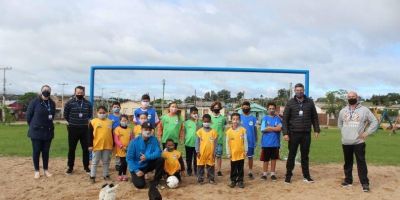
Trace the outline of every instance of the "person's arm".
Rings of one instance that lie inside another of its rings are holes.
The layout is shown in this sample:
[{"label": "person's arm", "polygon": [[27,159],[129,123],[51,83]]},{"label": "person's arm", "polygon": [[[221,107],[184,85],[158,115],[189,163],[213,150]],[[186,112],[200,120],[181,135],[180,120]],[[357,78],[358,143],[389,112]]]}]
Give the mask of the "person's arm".
[{"label": "person's arm", "polygon": [[161,122],[160,121],[160,120],[158,116],[157,112],[155,112],[155,123],[156,125]]},{"label": "person's arm", "polygon": [[262,119],[261,124],[261,128],[260,128],[262,133],[266,133],[267,132],[266,125],[266,120],[264,119]]},{"label": "person's arm", "polygon": [[367,113],[367,119],[369,122],[369,126],[365,132],[369,135],[373,133],[377,130],[378,126],[378,122],[377,120],[371,111],[368,110]]},{"label": "person's arm", "polygon": [[179,134],[180,136],[179,137],[182,143],[184,142],[184,136],[185,138],[184,129],[184,125],[185,124],[181,123],[181,128],[180,126]]},{"label": "person's arm", "polygon": [[115,128],[113,132],[115,133],[113,135],[115,144],[120,148],[124,147],[123,146],[119,138],[119,135],[116,133]]},{"label": "person's arm", "polygon": [[88,113],[88,119],[92,119],[93,115],[93,108],[92,104],[88,101],[89,106]]},{"label": "person's arm", "polygon": [[230,158],[231,155],[229,154],[231,154],[229,141],[229,137],[226,135],[225,139],[226,147],[226,152],[227,158]]},{"label": "person's arm", "polygon": [[26,116],[27,122],[29,126],[32,120],[32,118],[34,114],[35,100],[32,100],[29,104],[27,109]]},{"label": "person's arm", "polygon": [[320,129],[318,115],[314,102],[310,99],[312,108],[312,113],[311,111],[312,116],[310,117],[312,117],[311,122],[312,120],[313,128],[315,133],[320,133]]},{"label": "person's arm", "polygon": [[153,152],[149,152],[145,154],[146,160],[154,160],[160,157],[161,155],[161,151],[160,147],[156,138],[155,138],[150,141],[152,146],[154,147]]},{"label": "person's arm", "polygon": [[247,134],[245,131],[244,136],[244,145],[245,153],[249,152],[248,151],[248,145]]},{"label": "person's arm", "polygon": [[257,120],[255,124],[254,122],[254,128],[255,140],[255,144],[257,144],[258,140],[258,135],[257,128],[256,123],[257,125]]},{"label": "person's arm", "polygon": [[70,105],[70,101],[67,101],[64,106],[64,110],[63,112],[64,118],[68,123],[70,119],[69,117],[71,108]]},{"label": "person's arm", "polygon": [[200,149],[200,139],[197,135],[195,143],[195,149],[196,153],[199,153]]},{"label": "person's arm", "polygon": [[93,147],[94,129],[91,122],[89,122],[88,135],[88,147],[91,148]]},{"label": "person's arm", "polygon": [[163,134],[163,125],[161,120],[160,123],[158,125],[157,130],[158,132],[157,137],[160,142]]},{"label": "person's arm", "polygon": [[289,100],[285,107],[283,114],[282,126],[283,134],[284,135],[288,135],[288,130],[289,120],[291,116],[291,113],[290,102]]},{"label": "person's arm", "polygon": [[343,125],[343,120],[344,110],[343,109],[339,112],[338,121],[338,128],[341,129],[342,129]]},{"label": "person's arm", "polygon": [[180,171],[184,171],[183,172],[185,171],[185,167],[184,162],[182,156],[180,156],[178,161],[179,161],[181,167]]},{"label": "person's arm", "polygon": [[131,172],[137,173],[139,171],[139,167],[138,164],[134,161],[134,157],[136,153],[136,149],[134,143],[136,141],[131,141],[129,145],[127,150],[126,159],[129,169],[130,173]]}]

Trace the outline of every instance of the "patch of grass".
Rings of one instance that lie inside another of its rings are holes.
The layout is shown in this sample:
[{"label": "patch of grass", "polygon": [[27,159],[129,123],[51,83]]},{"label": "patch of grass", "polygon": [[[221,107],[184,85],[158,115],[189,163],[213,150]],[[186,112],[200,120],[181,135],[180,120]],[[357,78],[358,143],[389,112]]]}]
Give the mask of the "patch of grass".
[{"label": "patch of grass", "polygon": [[[368,138],[367,142],[366,155],[367,161],[369,164],[382,165],[400,165],[400,153],[399,149],[400,139],[400,135],[389,136],[388,131],[379,130],[378,132]],[[323,131],[318,139],[313,138],[311,143],[310,160],[313,163],[343,163],[343,156],[341,144],[341,138],[340,131],[334,128],[332,129],[323,129]],[[28,125],[0,125],[0,156],[31,156],[32,148],[30,139],[27,137]],[[56,124],[55,127],[55,136],[52,142],[50,153],[50,157],[67,157],[68,149],[68,142],[66,125]],[[282,141],[282,158],[287,151],[287,143]],[[77,145],[76,157],[79,159],[81,155],[80,144]],[[259,145],[256,149],[255,161],[259,160],[260,148]],[[183,144],[179,144],[178,148],[181,152],[185,152]],[[259,132],[259,139],[261,138]]]}]

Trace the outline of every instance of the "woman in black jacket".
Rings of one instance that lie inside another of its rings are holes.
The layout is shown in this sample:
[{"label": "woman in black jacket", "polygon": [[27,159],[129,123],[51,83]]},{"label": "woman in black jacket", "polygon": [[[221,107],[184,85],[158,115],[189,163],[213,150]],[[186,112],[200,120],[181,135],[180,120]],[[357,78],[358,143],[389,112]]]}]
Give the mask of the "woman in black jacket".
[{"label": "woman in black jacket", "polygon": [[28,107],[26,114],[27,122],[29,126],[28,135],[31,139],[32,142],[33,154],[32,153],[34,168],[35,169],[34,178],[36,179],[40,178],[39,167],[39,162],[40,154],[42,154],[43,166],[45,176],[50,177],[53,175],[48,172],[48,168],[49,152],[51,142],[54,136],[54,128],[53,121],[55,113],[55,103],[50,97],[51,89],[49,85],[44,85],[41,89],[41,94],[36,98],[31,101]]}]

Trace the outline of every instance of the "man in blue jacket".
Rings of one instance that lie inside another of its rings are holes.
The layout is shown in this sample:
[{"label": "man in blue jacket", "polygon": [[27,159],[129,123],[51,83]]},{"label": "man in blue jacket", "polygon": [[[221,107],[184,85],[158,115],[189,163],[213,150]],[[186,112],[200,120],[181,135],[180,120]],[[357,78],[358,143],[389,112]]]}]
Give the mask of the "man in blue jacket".
[{"label": "man in blue jacket", "polygon": [[163,174],[164,160],[161,156],[161,151],[159,143],[156,137],[153,135],[152,130],[154,129],[151,124],[152,123],[147,122],[147,123],[142,124],[142,134],[131,141],[128,147],[127,154],[126,158],[132,178],[132,182],[136,188],[141,189],[145,187],[145,174],[151,171],[155,170],[154,182],[157,186]]}]

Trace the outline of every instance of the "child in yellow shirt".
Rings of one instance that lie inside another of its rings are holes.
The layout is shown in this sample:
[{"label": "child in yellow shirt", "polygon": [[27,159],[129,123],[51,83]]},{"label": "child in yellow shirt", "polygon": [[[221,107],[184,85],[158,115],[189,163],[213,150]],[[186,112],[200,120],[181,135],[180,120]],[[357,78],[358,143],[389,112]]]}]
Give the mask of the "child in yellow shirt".
[{"label": "child in yellow shirt", "polygon": [[244,160],[247,153],[247,142],[246,129],[240,126],[240,114],[234,112],[231,116],[232,121],[232,125],[226,132],[226,151],[227,157],[231,159],[231,170],[230,177],[231,183],[228,185],[233,189],[237,184],[240,188],[244,188],[243,178],[244,174]]},{"label": "child in yellow shirt", "polygon": [[208,180],[210,184],[215,184],[215,150],[217,143],[218,134],[215,129],[211,129],[211,116],[208,114],[204,114],[202,120],[203,118],[203,128],[199,129],[196,134],[197,134],[196,144],[195,147],[197,156],[198,178],[198,183],[203,185],[204,181],[204,171],[207,167],[207,174]]},{"label": "child in yellow shirt", "polygon": [[126,155],[127,148],[129,144],[129,142],[133,139],[133,135],[132,130],[128,125],[128,116],[126,115],[121,115],[120,118],[120,125],[114,129],[114,140],[116,148],[116,154],[120,159],[120,166],[118,174],[118,180],[121,181],[126,181],[129,179],[126,175],[127,168]]},{"label": "child in yellow shirt", "polygon": [[136,125],[135,123],[134,130],[133,129],[134,136],[135,138],[139,136],[140,135],[142,130],[141,129],[141,125],[146,122],[147,122],[148,118],[148,113],[146,112],[144,112],[139,115],[139,121]]},{"label": "child in yellow shirt", "polygon": [[89,151],[93,151],[93,156],[91,169],[90,176],[91,183],[95,183],[96,173],[96,169],[98,164],[100,160],[102,160],[103,166],[103,178],[106,180],[110,179],[109,172],[109,168],[113,147],[112,124],[113,122],[107,118],[107,109],[103,106],[99,106],[97,109],[97,118],[92,119],[89,124],[89,134],[88,132],[89,138]]},{"label": "child in yellow shirt", "polygon": [[185,168],[181,153],[180,151],[175,150],[175,145],[173,140],[171,139],[167,139],[166,142],[166,150],[162,152],[162,156],[164,159],[164,169],[165,173],[169,176],[175,176],[177,177],[180,182],[181,180],[181,175],[184,175],[185,171]]}]

